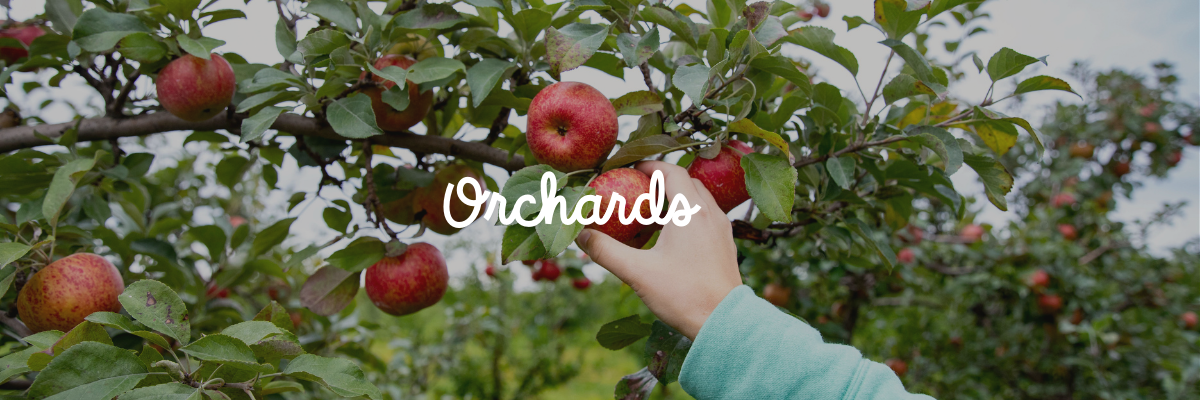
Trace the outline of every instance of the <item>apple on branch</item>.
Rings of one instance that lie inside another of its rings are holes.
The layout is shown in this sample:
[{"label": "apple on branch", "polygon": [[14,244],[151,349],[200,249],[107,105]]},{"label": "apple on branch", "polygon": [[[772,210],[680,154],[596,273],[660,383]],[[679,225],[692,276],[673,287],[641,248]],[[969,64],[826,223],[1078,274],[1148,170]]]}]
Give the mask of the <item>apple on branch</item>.
[{"label": "apple on branch", "polygon": [[735,140],[730,140],[713,159],[707,159],[700,157],[696,157],[687,169],[689,176],[700,181],[713,196],[724,213],[726,213],[751,198],[745,182],[745,172],[740,164],[741,159],[744,154],[752,153],[753,149],[745,143]]},{"label": "apple on branch", "polygon": [[384,258],[367,269],[365,276],[365,289],[373,304],[386,313],[396,316],[408,315],[429,307],[440,301],[447,289],[449,276],[445,261],[440,251],[435,247],[426,243],[416,243],[407,246],[405,252],[397,256]]},{"label": "apple on branch", "polygon": [[195,122],[207,120],[224,111],[232,100],[236,87],[235,76],[229,63],[220,55],[213,53],[208,60],[188,54],[169,63],[159,72],[156,84],[156,91],[160,104],[170,113],[183,120]]},{"label": "apple on branch", "polygon": [[[406,81],[405,88],[408,92],[409,100],[408,108],[399,111],[383,101],[382,96],[384,91],[395,86],[395,82],[388,81],[379,76],[373,76],[373,81],[378,83],[378,86],[361,90],[371,99],[377,125],[382,129],[388,131],[404,131],[422,121],[432,106],[433,100],[433,91],[420,92],[419,86],[410,81]],[[401,55],[389,54],[381,57],[374,64],[375,68],[381,70],[389,66],[394,66],[407,69],[417,62],[414,58]],[[360,80],[366,78],[367,72],[363,71]]]},{"label": "apple on branch", "polygon": [[542,89],[533,99],[529,108],[526,137],[531,151],[539,162],[550,166],[559,171],[566,172],[595,168],[606,157],[616,144],[618,129],[618,123],[616,111],[611,102],[600,92],[587,84],[575,82],[559,82]]}]

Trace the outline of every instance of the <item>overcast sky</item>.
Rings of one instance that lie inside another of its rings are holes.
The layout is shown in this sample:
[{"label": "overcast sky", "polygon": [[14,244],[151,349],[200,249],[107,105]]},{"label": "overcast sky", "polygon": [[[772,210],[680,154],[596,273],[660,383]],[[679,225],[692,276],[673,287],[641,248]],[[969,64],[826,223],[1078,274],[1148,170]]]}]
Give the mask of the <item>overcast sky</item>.
[{"label": "overcast sky", "polygon": [[[1002,46],[1036,57],[1048,55],[1049,65],[1036,72],[1064,78],[1078,89],[1085,84],[1071,80],[1066,72],[1074,60],[1087,60],[1095,69],[1122,68],[1149,74],[1152,62],[1167,61],[1175,65],[1184,97],[1194,104],[1200,102],[1200,2],[1193,0],[1162,0],[1139,2],[1111,0],[997,0],[985,6],[993,18],[985,23],[990,32],[970,38],[962,51],[977,50],[985,60]],[[1148,180],[1133,200],[1121,199],[1115,218],[1127,221],[1152,215],[1165,202],[1188,201],[1186,215],[1169,228],[1160,229],[1150,238],[1156,253],[1175,247],[1200,234],[1200,152],[1192,146],[1186,150],[1181,166],[1166,180]],[[205,35],[227,41],[217,52],[236,52],[250,61],[271,64],[281,60],[274,45],[275,5],[263,0],[253,0],[247,6],[240,0],[219,0],[218,6],[245,10],[249,19],[223,21],[205,30]],[[832,14],[826,19],[812,22],[838,32],[837,43],[855,52],[860,64],[860,79],[865,91],[873,88],[888,52],[877,42],[882,39],[876,31],[867,27],[848,32],[841,18],[845,14],[871,17],[870,1],[832,1]],[[612,99],[630,91],[644,90],[638,71],[626,69],[628,83],[585,67],[564,74],[563,79],[590,83]],[[813,60],[820,77],[842,87],[854,87],[848,71],[806,49],[789,45],[785,53]],[[321,203],[308,207],[292,229],[307,244],[332,237],[321,218]],[[281,171],[280,185],[296,190],[312,191],[321,176],[312,168],[297,170],[293,163]],[[1057,100],[1079,102],[1073,95],[1039,94],[1029,95],[1027,118],[1037,126],[1045,106]],[[477,223],[455,238],[470,236],[472,240],[498,242],[502,229]],[[955,88],[957,95],[977,103],[989,82],[985,79],[970,79]],[[981,194],[981,188],[972,170],[964,169],[952,177],[962,193]],[[26,19],[42,11],[43,0],[13,1],[15,19]],[[472,258],[464,254],[449,255],[452,274],[465,273]],[[1000,222],[1013,216],[988,205],[982,217],[985,221]],[[622,117],[622,137],[632,130],[635,119]],[[446,239],[430,233],[421,239],[443,245]],[[183,135],[166,135],[163,143],[181,143]],[[487,173],[503,182],[503,172],[493,167]],[[80,97],[77,89],[53,97]],[[44,96],[17,101],[32,106]],[[286,196],[277,191],[271,201],[286,202]],[[704,9],[703,1],[685,0],[698,9]],[[601,277],[599,269],[588,268],[588,276]],[[329,198],[339,198],[332,188],[322,192]],[[513,124],[523,128],[524,119],[516,119]],[[858,98],[858,93],[845,93],[849,98]],[[301,25],[301,33],[311,25]]]}]

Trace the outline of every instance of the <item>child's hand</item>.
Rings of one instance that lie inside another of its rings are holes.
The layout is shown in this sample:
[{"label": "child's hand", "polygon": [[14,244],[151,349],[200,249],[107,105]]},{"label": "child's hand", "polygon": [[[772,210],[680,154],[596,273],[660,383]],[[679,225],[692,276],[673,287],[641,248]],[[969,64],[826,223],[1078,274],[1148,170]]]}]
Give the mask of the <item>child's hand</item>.
[{"label": "child's hand", "polygon": [[668,223],[661,233],[655,246],[650,251],[631,248],[598,231],[586,229],[576,238],[576,243],[597,263],[631,286],[638,295],[657,317],[693,340],[710,314],[731,290],[742,284],[730,222],[705,187],[697,180],[691,178],[683,168],[673,164],[656,161],[639,163],[637,168],[649,175],[656,170],[662,171],[665,179],[666,199],[668,203],[678,193],[683,194],[691,204],[700,204],[700,210],[684,228]]}]

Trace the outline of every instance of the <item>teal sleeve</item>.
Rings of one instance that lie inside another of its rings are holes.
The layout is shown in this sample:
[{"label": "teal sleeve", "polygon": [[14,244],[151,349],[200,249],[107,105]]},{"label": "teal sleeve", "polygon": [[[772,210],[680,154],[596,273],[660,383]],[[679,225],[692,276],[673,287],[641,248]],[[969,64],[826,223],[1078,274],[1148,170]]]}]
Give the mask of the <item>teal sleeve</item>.
[{"label": "teal sleeve", "polygon": [[740,286],[727,295],[702,326],[684,362],[679,380],[683,389],[697,399],[766,399],[893,400],[932,400],[929,396],[908,393],[892,370],[885,365],[864,359],[859,351],[849,346],[824,343],[817,331],[802,321],[783,312],[759,297],[747,286]]}]

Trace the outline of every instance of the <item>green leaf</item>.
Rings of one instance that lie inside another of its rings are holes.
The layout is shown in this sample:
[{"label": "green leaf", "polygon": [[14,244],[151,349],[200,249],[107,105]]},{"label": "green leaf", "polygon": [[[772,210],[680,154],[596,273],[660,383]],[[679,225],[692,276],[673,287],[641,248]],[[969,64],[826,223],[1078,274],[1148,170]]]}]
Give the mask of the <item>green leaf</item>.
[{"label": "green leaf", "polygon": [[466,71],[466,78],[470,91],[473,107],[479,107],[482,102],[504,77],[508,70],[516,65],[510,61],[492,58],[485,58]]},{"label": "green leaf", "polygon": [[129,318],[121,314],[104,311],[99,311],[91,314],[85,318],[85,320],[95,324],[97,324],[129,332],[136,331],[137,329]]},{"label": "green leaf", "polygon": [[307,34],[304,38],[299,41],[297,48],[301,55],[306,58],[312,58],[330,53],[334,50],[350,43],[350,39],[343,33],[339,31],[331,29],[325,29]]},{"label": "green leaf", "polygon": [[981,2],[984,0],[933,0],[929,5],[927,13],[929,19],[932,19],[943,12],[963,4],[973,2]]},{"label": "green leaf", "polygon": [[281,244],[287,237],[291,226],[297,218],[289,218],[277,222],[257,234],[252,244],[251,254],[256,256],[267,254],[273,249]]},{"label": "green leaf", "polygon": [[368,237],[364,237],[356,240],[348,245],[344,248],[335,252],[326,260],[329,264],[350,272],[355,272],[363,270],[371,266],[384,258],[386,254],[385,243],[376,238]]},{"label": "green leaf", "polygon": [[696,65],[681,66],[677,68],[671,79],[671,84],[685,93],[693,104],[698,106],[702,104],[707,90],[707,85],[710,73],[710,68],[701,64],[694,64]]},{"label": "green leaf", "polygon": [[119,41],[119,52],[125,57],[139,62],[148,63],[154,62],[160,60],[168,54],[168,47],[160,41],[160,39],[147,33],[138,32],[128,35]]},{"label": "green leaf", "polygon": [[199,360],[222,364],[230,367],[262,373],[271,373],[275,369],[271,366],[258,363],[253,352],[247,344],[236,338],[222,334],[211,334],[203,337],[194,342],[178,349]]},{"label": "green leaf", "polygon": [[340,0],[309,0],[303,11],[317,15],[322,18],[331,22],[338,27],[352,34],[358,33],[358,19],[351,8],[344,2]]},{"label": "green leaf", "polygon": [[47,0],[45,3],[45,13],[56,30],[61,33],[68,34],[72,31],[80,15],[83,11],[83,5],[81,0]]},{"label": "green leaf", "polygon": [[45,369],[50,362],[54,359],[56,355],[60,355],[70,348],[78,344],[85,342],[95,342],[113,346],[113,343],[107,332],[102,325],[90,322],[85,320],[77,325],[55,342],[48,352],[42,352],[31,354],[27,363],[30,370],[37,371],[41,371]]},{"label": "green leaf", "polygon": [[450,4],[434,4],[426,4],[399,15],[392,21],[392,25],[398,27],[402,27],[406,29],[444,29],[449,28],[465,20]]},{"label": "green leaf", "polygon": [[[540,181],[545,172],[553,173],[559,185],[560,190],[566,183],[566,175],[548,166],[543,164],[524,168],[513,174],[505,184],[500,193],[506,199],[505,210],[505,215],[509,215],[520,196],[528,194],[540,199]],[[535,204],[525,206],[520,211],[522,217],[528,217],[541,209]]]},{"label": "green leaf", "polygon": [[857,75],[858,69],[858,63],[853,53],[848,50],[833,43],[835,33],[831,30],[827,28],[815,26],[806,26],[791,32],[789,36],[784,38],[783,40],[805,47],[818,53],[836,62],[844,67],[854,75]]},{"label": "green leaf", "polygon": [[560,29],[548,28],[545,38],[546,54],[546,60],[550,65],[550,74],[557,80],[562,72],[574,69],[584,64],[599,48],[603,43],[608,34],[609,26],[596,24],[572,23]]},{"label": "green leaf", "polygon": [[265,307],[254,317],[254,321],[262,321],[269,322],[282,329],[289,332],[296,329],[287,310],[276,301],[273,301]]},{"label": "green leaf", "polygon": [[855,233],[866,242],[868,246],[874,250],[887,265],[890,268],[894,267],[897,263],[896,255],[888,243],[886,238],[876,236],[870,226],[855,217],[846,218],[846,227]]},{"label": "green leaf", "polygon": [[1037,151],[1037,153],[1040,157],[1044,151],[1044,146],[1037,131],[1031,125],[1027,120],[1017,117],[1010,117],[1001,113],[980,107],[975,107],[976,112],[975,117],[979,119],[990,119],[994,121],[999,121],[1014,124],[1025,130],[1033,138]]},{"label": "green leaf", "polygon": [[288,333],[269,321],[246,321],[228,327],[222,330],[221,334],[237,339],[248,345],[253,345],[266,338],[275,335],[279,335]]},{"label": "green leaf", "polygon": [[309,277],[301,289],[300,294],[301,304],[316,314],[326,316],[332,315],[343,309],[353,300],[359,289],[359,282],[360,272],[352,272],[333,266],[324,266]]},{"label": "green leaf", "polygon": [[[57,225],[60,211],[70,198],[73,193],[80,178],[94,167],[96,159],[92,158],[74,160],[59,168],[56,172],[45,195],[45,199],[42,204],[42,213],[47,219],[51,225]],[[95,158],[97,158],[102,154],[98,151]]]},{"label": "green leaf", "polygon": [[658,94],[648,91],[637,91],[624,94],[611,102],[616,110],[618,115],[635,115],[639,116],[658,112],[663,110],[662,100]]},{"label": "green leaf", "polygon": [[228,239],[224,230],[217,226],[213,225],[207,225],[190,228],[187,233],[191,237],[205,245],[209,253],[210,259],[214,261],[219,261],[221,257],[225,252]]},{"label": "green leaf", "polygon": [[345,397],[352,397],[365,396],[373,400],[382,399],[382,394],[379,389],[367,381],[363,372],[354,362],[344,359],[330,358],[306,354],[297,357],[290,362],[282,372],[285,376],[317,382],[339,395]]},{"label": "green leaf", "polygon": [[968,128],[982,139],[985,144],[999,155],[1003,155],[1015,145],[1018,136],[1018,132],[1014,124],[1010,122],[1001,120],[980,119],[969,121],[953,125],[955,127],[964,128]]},{"label": "green leaf", "polygon": [[190,400],[199,393],[199,389],[177,382],[170,382],[157,385],[139,388],[120,395],[119,400]]},{"label": "green leaf", "polygon": [[944,129],[931,126],[921,126],[906,130],[910,140],[934,151],[942,160],[945,164],[944,170],[947,175],[951,175],[958,171],[962,164],[963,160],[963,154],[960,145],[955,137]]},{"label": "green leaf", "polygon": [[[16,268],[0,268],[0,298],[2,298],[12,286],[16,276]],[[0,379],[0,383],[4,380]]]},{"label": "green leaf", "polygon": [[696,39],[699,35],[698,28],[692,20],[676,11],[660,5],[656,5],[645,8],[638,13],[639,18],[644,21],[657,24],[668,29],[673,33],[675,38],[682,40],[695,49],[697,46]]},{"label": "green leaf", "polygon": [[640,316],[635,314],[624,318],[609,322],[603,325],[597,333],[596,338],[597,342],[603,347],[610,350],[618,350],[626,347],[645,337],[649,336],[652,332],[652,325],[641,322]]},{"label": "green leaf", "polygon": [[647,157],[657,155],[680,146],[680,142],[668,135],[652,135],[627,142],[619,148],[615,154],[603,164],[603,170],[606,171],[634,162],[641,160]]},{"label": "green leaf", "polygon": [[936,91],[926,84],[911,75],[901,74],[892,79],[882,90],[882,94],[886,103],[891,104],[898,100],[918,95],[939,95]]},{"label": "green leaf", "polygon": [[287,111],[287,108],[271,106],[266,106],[253,115],[243,120],[241,128],[241,142],[244,143],[261,138],[283,112]]},{"label": "green leaf", "polygon": [[928,62],[918,53],[906,44],[894,39],[888,39],[881,42],[880,43],[890,48],[905,61],[908,66],[914,71],[914,76],[927,86],[927,88],[931,88],[938,94],[945,92],[946,89],[939,84],[933,73],[933,71]]},{"label": "green leaf", "polygon": [[506,226],[502,241],[502,262],[506,264],[513,261],[524,260],[533,260],[547,257],[546,249],[538,236],[535,228],[522,226],[518,224]]},{"label": "green leaf", "polygon": [[301,62],[304,60],[297,60],[293,55],[297,53],[297,39],[295,33],[288,29],[287,25],[283,18],[277,20],[275,32],[275,41],[277,50],[286,60],[296,62]]},{"label": "green leaf", "polygon": [[649,372],[657,379],[665,385],[677,381],[685,359],[692,345],[692,341],[671,327],[656,319],[651,328],[651,333],[644,349],[644,356]]},{"label": "green leaf", "polygon": [[435,81],[447,78],[459,71],[465,70],[463,63],[457,60],[443,57],[433,57],[420,61],[409,67],[408,72],[407,79],[413,83],[418,84]]},{"label": "green leaf", "polygon": [[921,17],[926,13],[921,9],[908,11],[908,2],[905,0],[875,0],[874,5],[874,20],[891,39],[899,39],[914,31],[920,23]]},{"label": "green leaf", "polygon": [[542,31],[543,31],[552,24],[552,15],[546,11],[535,8],[528,8],[520,11],[512,15],[512,20],[510,25],[520,36],[523,42],[528,43],[532,43]]},{"label": "green leaf", "polygon": [[789,148],[788,142],[777,133],[765,130],[759,127],[752,121],[748,119],[741,119],[730,124],[728,128],[732,132],[742,133],[761,138],[771,145],[779,149],[781,153],[787,156],[789,163],[794,163],[795,159]]},{"label": "green leaf", "polygon": [[[560,213],[552,213],[548,219],[537,225],[535,229],[539,240],[545,247],[547,256],[556,256],[561,253],[570,245],[584,228],[582,224],[578,222],[568,225],[563,224],[561,220],[555,219]],[[562,188],[559,194],[566,200],[564,204],[568,211],[567,215],[573,215],[581,197],[587,195],[595,195],[595,189],[584,186]],[[593,203],[589,202],[583,204],[584,208],[580,211],[580,215],[588,215],[591,211]]]},{"label": "green leaf", "polygon": [[767,56],[754,59],[750,64],[753,67],[779,76],[794,84],[806,96],[810,96],[812,91],[812,86],[810,82],[809,77],[800,70],[796,63],[785,57],[779,56]]},{"label": "green leaf", "polygon": [[847,156],[843,157],[829,158],[826,162],[826,171],[834,182],[843,189],[849,189],[854,182],[854,177],[856,169],[856,160],[852,157]]},{"label": "green leaf", "polygon": [[403,111],[409,106],[410,100],[409,92],[394,86],[389,88],[381,93],[381,99],[383,102],[397,111]]},{"label": "green leaf", "polygon": [[376,117],[372,108],[370,98],[362,93],[357,93],[330,103],[327,109],[327,120],[336,133],[342,136],[353,139],[362,139],[383,134],[376,122]]},{"label": "green leaf", "polygon": [[110,399],[133,388],[146,376],[147,370],[134,353],[109,345],[93,342],[85,342],[72,347],[58,356],[40,373],[27,392],[29,399]]},{"label": "green leaf", "polygon": [[0,243],[0,269],[19,259],[32,250],[32,247],[30,246],[15,242],[9,242],[5,243]]},{"label": "green leaf", "polygon": [[972,52],[972,59],[973,63],[977,66],[978,72],[982,72],[985,68],[985,66],[984,62],[980,58],[977,53]]},{"label": "green leaf", "polygon": [[1020,72],[1027,66],[1035,63],[1041,60],[1045,65],[1045,56],[1040,59],[1019,53],[1009,48],[1005,47],[1000,50],[992,56],[987,65],[988,74],[993,82],[1012,76]]},{"label": "green leaf", "polygon": [[181,35],[176,37],[180,48],[192,55],[206,60],[210,59],[212,50],[225,44],[225,42],[221,40],[211,38],[203,37],[196,39]]},{"label": "green leaf", "polygon": [[984,155],[964,154],[964,162],[974,170],[976,171],[984,185],[986,194],[990,202],[1002,211],[1007,211],[1007,202],[1005,196],[1011,191],[1014,181],[1011,175],[1003,165],[989,156]]},{"label": "green leaf", "polygon": [[617,36],[617,47],[625,61],[626,65],[631,67],[639,65],[648,60],[660,48],[660,37],[657,29],[652,29],[645,35],[640,38],[628,33],[622,33]]},{"label": "green leaf", "polygon": [[744,155],[740,163],[746,174],[747,189],[754,200],[759,210],[769,219],[779,222],[790,222],[792,209],[795,197],[795,187],[798,176],[797,170],[791,166],[787,159],[781,157],[757,153]]},{"label": "green leaf", "polygon": [[163,333],[177,340],[181,343],[186,343],[190,341],[191,329],[186,306],[176,293],[160,281],[146,279],[135,282],[129,286],[118,298],[125,311],[132,316],[135,320],[152,329]]},{"label": "green leaf", "polygon": [[113,48],[120,40],[129,35],[138,32],[153,33],[137,16],[130,14],[108,12],[101,8],[91,8],[83,13],[75,24],[72,35],[73,40],[81,49],[91,52],[101,52]]},{"label": "green leaf", "polygon": [[191,19],[190,18],[193,12],[199,7],[201,0],[169,0],[161,2],[171,14],[172,14],[183,20]]},{"label": "green leaf", "polygon": [[774,16],[767,16],[754,30],[754,36],[757,42],[766,47],[770,47],[789,34],[778,17]]},{"label": "green leaf", "polygon": [[1069,92],[1078,96],[1082,99],[1082,96],[1075,92],[1068,83],[1060,79],[1048,76],[1036,76],[1025,80],[1018,84],[1013,94],[1013,96],[1031,92],[1047,90],[1056,90]]},{"label": "green leaf", "polygon": [[405,88],[407,80],[408,70],[397,66],[391,65],[384,67],[382,70],[368,64],[367,68],[376,76],[383,78],[388,81],[395,83],[395,87],[401,89]]},{"label": "green leaf", "polygon": [[273,381],[263,386],[261,391],[263,395],[267,395],[288,392],[302,392],[306,390],[303,385],[297,382],[285,381]]}]

